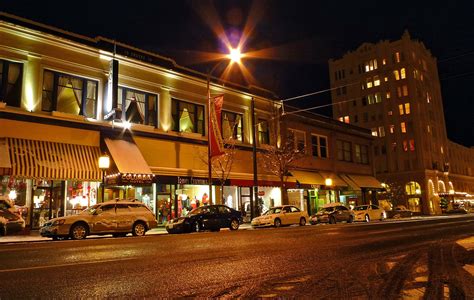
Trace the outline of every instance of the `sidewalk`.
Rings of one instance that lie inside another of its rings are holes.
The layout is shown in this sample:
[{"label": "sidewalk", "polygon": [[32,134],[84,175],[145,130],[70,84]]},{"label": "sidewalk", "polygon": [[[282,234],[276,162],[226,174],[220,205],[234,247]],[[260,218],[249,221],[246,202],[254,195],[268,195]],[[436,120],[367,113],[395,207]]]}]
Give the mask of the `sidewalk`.
[{"label": "sidewalk", "polygon": [[[41,237],[38,230],[32,230],[25,234],[19,234],[7,236],[0,236],[0,244],[11,243],[34,242],[49,241],[53,240],[51,238]],[[168,234],[165,227],[159,226],[161,227],[154,228],[148,231],[145,235],[157,235]],[[105,235],[101,236],[94,235],[87,238],[89,239],[108,238],[112,238],[112,235]],[[251,229],[250,224],[243,224],[239,226],[239,230],[244,230]],[[227,229],[222,229],[225,230]]]}]

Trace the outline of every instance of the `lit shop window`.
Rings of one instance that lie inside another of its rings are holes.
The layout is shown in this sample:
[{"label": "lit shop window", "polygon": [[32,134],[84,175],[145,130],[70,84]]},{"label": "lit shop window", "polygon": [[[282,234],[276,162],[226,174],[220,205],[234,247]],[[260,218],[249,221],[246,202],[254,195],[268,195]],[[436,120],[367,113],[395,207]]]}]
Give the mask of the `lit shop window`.
[{"label": "lit shop window", "polygon": [[182,132],[199,133],[204,135],[204,106],[195,104],[187,102],[172,98],[172,125],[173,131]]},{"label": "lit shop window", "polygon": [[401,122],[400,124],[401,130],[402,133],[406,133],[406,123],[405,122]]},{"label": "lit shop window", "polygon": [[16,63],[0,59],[0,101],[6,102],[8,106],[20,107],[22,86],[22,80],[23,64]]},{"label": "lit shop window", "polygon": [[311,135],[312,151],[312,155],[315,157],[326,158],[328,157],[327,144],[327,137],[323,136],[315,135]]},{"label": "lit shop window", "polygon": [[400,77],[401,79],[405,79],[406,77],[406,72],[405,68],[402,68],[400,71]]},{"label": "lit shop window", "polygon": [[42,111],[56,111],[78,115],[83,115],[90,118],[96,118],[97,110],[97,104],[98,82],[71,75],[45,70],[43,76],[42,101]]},{"label": "lit shop window", "polygon": [[119,87],[118,92],[118,107],[121,108],[124,115],[125,120],[131,123],[137,124],[141,124],[150,125],[155,127],[157,123],[157,95],[141,91],[123,87]]},{"label": "lit shop window", "polygon": [[222,111],[221,119],[222,129],[222,134],[224,139],[232,138],[241,142],[243,141],[243,119],[242,114],[235,113],[226,111]]},{"label": "lit shop window", "polygon": [[338,120],[345,123],[350,123],[350,116],[341,116],[343,117],[339,117]]}]

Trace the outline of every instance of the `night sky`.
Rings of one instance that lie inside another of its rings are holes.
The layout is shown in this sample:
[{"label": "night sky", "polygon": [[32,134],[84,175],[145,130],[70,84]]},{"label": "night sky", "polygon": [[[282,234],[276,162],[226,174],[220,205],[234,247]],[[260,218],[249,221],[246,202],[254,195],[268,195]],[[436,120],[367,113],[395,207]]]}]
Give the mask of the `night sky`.
[{"label": "night sky", "polygon": [[[244,47],[243,52],[265,49],[266,59],[247,59],[243,62],[256,80],[255,84],[274,91],[282,99],[322,90],[329,89],[328,59],[341,57],[344,53],[354,50],[364,42],[377,42],[381,40],[398,40],[406,28],[413,38],[421,40],[438,60],[448,137],[455,142],[474,147],[474,98],[471,91],[474,81],[474,1],[444,1],[440,4],[430,1],[324,1],[329,3],[317,3],[322,1],[275,0],[271,1],[179,1],[38,1],[2,0],[0,10],[69,31],[93,37],[100,35],[175,59],[179,64],[205,72],[215,63],[203,63],[199,52],[225,52],[223,44],[211,28],[220,23],[231,41],[237,43],[246,24],[254,24],[253,30]],[[292,106],[313,107],[330,103],[330,93],[323,93],[313,97],[289,102]],[[317,108],[312,112],[331,116],[330,108]],[[232,74],[236,81],[243,80],[239,70]]]}]

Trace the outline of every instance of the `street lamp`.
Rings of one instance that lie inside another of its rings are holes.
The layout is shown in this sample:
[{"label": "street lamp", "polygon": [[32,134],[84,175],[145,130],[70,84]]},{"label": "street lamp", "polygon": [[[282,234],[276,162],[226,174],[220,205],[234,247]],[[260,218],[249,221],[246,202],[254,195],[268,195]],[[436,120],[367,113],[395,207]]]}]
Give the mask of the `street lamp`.
[{"label": "street lamp", "polygon": [[110,159],[108,155],[105,154],[99,157],[99,159],[98,164],[99,162],[99,168],[101,169],[102,173],[102,200],[104,203],[105,199],[105,177],[106,171],[110,166]]},{"label": "street lamp", "polygon": [[[212,167],[211,152],[212,154],[211,147],[211,134],[210,130],[211,114],[211,102],[210,83],[210,79],[212,74],[223,61],[219,61],[219,62],[215,64],[213,68],[207,73],[207,87],[208,109],[208,175],[209,197],[209,204],[212,204],[212,195],[213,197],[212,188]],[[239,48],[229,48],[229,54],[225,57],[229,59],[231,63],[240,63],[240,59],[243,58]]]}]

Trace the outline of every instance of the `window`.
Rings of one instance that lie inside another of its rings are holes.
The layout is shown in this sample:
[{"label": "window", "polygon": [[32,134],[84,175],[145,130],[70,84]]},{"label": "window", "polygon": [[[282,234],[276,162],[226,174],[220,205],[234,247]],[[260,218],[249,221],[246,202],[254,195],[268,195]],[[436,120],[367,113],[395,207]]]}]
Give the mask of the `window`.
[{"label": "window", "polygon": [[354,115],[354,123],[358,123],[358,115]]},{"label": "window", "polygon": [[403,149],[406,153],[408,150],[408,141],[407,140],[403,140]]},{"label": "window", "polygon": [[348,116],[344,116],[344,123],[350,123],[350,117]]},{"label": "window", "polygon": [[386,60],[384,57],[382,60],[382,64],[385,65],[386,65]]},{"label": "window", "polygon": [[260,119],[259,118],[257,127],[258,133],[258,141],[260,145],[265,144],[269,144],[269,128],[268,121],[266,120]]},{"label": "window", "polygon": [[377,93],[373,96],[375,96],[375,103],[380,103],[382,102],[382,98],[380,93]]},{"label": "window", "polygon": [[397,94],[398,98],[401,98],[402,96],[402,89],[399,85],[397,88]]},{"label": "window", "polygon": [[391,116],[393,115],[393,111],[389,110],[391,111],[388,111],[388,115]]},{"label": "window", "polygon": [[305,149],[305,132],[291,129],[289,129],[288,132],[288,136],[290,140],[293,140],[294,144],[294,145],[298,151],[304,151]]},{"label": "window", "polygon": [[173,131],[182,132],[199,133],[204,136],[204,106],[191,103],[172,98],[172,125]]},{"label": "window", "polygon": [[397,53],[394,53],[394,62],[398,63],[402,60],[400,58],[400,54],[399,52],[395,52]]},{"label": "window", "polygon": [[393,135],[394,131],[395,126],[393,125],[389,125],[391,135],[392,133]]},{"label": "window", "polygon": [[405,103],[404,106],[405,110],[405,114],[410,114],[410,103]]},{"label": "window", "polygon": [[386,99],[390,99],[390,95],[391,97],[390,91],[387,91],[386,94]]},{"label": "window", "polygon": [[368,147],[367,145],[363,145],[355,144],[355,162],[357,163],[368,164]]},{"label": "window", "polygon": [[118,92],[118,107],[122,109],[123,114],[123,118],[130,123],[150,125],[156,127],[157,123],[157,95],[152,94],[145,92],[123,87],[119,87]]},{"label": "window", "polygon": [[401,79],[405,79],[406,77],[406,72],[405,68],[402,68],[400,71],[400,77]]},{"label": "window", "polygon": [[374,86],[380,86],[380,81],[379,76],[374,76]]},{"label": "window", "polygon": [[352,154],[351,143],[346,141],[337,140],[336,142],[337,146],[337,154],[338,160],[343,161],[351,162],[352,160]]},{"label": "window", "polygon": [[22,76],[22,70],[23,72],[22,64],[12,62],[0,59],[0,98],[10,106],[17,107],[21,107]]},{"label": "window", "polygon": [[373,104],[375,103],[375,98],[373,94],[371,94],[367,96],[369,106],[371,104]]},{"label": "window", "polygon": [[90,118],[96,118],[97,112],[97,102],[98,82],[71,75],[45,70],[43,76],[42,101],[42,111],[56,111],[78,115],[83,115]]},{"label": "window", "polygon": [[312,153],[314,157],[326,158],[328,157],[327,144],[327,137],[323,136],[315,135],[311,135]]},{"label": "window", "polygon": [[402,133],[406,133],[406,123],[405,122],[401,122],[400,124],[401,130]]},{"label": "window", "polygon": [[363,120],[364,122],[368,122],[368,114],[369,113],[365,112],[363,114]]},{"label": "window", "polygon": [[395,80],[398,80],[396,81],[400,80],[399,70],[398,72],[398,70],[394,70],[393,72]]},{"label": "window", "polygon": [[379,133],[379,137],[384,137],[385,135],[385,131],[383,126],[379,126],[378,129]]},{"label": "window", "polygon": [[408,89],[407,85],[403,85],[402,88],[403,92],[403,96],[408,96]]},{"label": "window", "polygon": [[372,78],[370,78],[366,80],[366,84],[367,88],[372,88],[373,86]]},{"label": "window", "polygon": [[375,59],[371,60],[365,63],[365,72],[367,72],[377,69],[377,61],[378,60]]},{"label": "window", "polygon": [[409,142],[410,151],[413,151],[411,152],[415,151],[415,146],[414,139],[410,139]]},{"label": "window", "polygon": [[222,133],[223,138],[226,139],[232,138],[241,142],[243,141],[243,119],[242,114],[239,114],[227,111],[222,111],[221,119]]},{"label": "window", "polygon": [[377,128],[373,128],[371,129],[372,135],[373,136],[378,136],[378,129]]},{"label": "window", "polygon": [[402,114],[403,116],[404,112],[403,104],[400,104],[399,107],[399,112],[401,116]]}]

